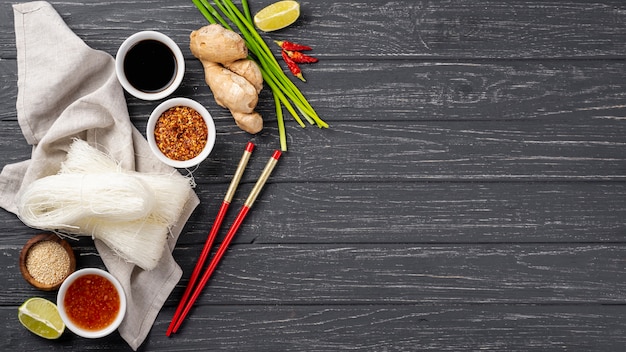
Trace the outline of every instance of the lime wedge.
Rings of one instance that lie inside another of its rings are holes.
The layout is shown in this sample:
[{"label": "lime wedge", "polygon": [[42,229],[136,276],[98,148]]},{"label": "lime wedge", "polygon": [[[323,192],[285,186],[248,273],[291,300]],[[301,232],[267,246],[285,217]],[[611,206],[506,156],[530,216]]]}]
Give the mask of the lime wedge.
[{"label": "lime wedge", "polygon": [[291,0],[282,0],[269,5],[255,14],[254,21],[255,25],[261,30],[265,32],[273,31],[287,27],[296,21],[300,14],[300,6],[298,2]]},{"label": "lime wedge", "polygon": [[64,333],[65,325],[61,318],[56,305],[52,302],[43,298],[37,297],[33,297],[24,302],[18,309],[18,318],[22,325],[34,334],[47,339],[57,339]]}]

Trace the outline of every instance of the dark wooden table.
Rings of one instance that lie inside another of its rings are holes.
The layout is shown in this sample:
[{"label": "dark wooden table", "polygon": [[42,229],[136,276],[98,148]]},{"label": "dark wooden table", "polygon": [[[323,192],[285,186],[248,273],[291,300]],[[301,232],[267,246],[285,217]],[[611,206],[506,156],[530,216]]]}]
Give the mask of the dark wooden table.
[{"label": "dark wooden table", "polygon": [[[568,1],[427,1],[337,0],[301,1],[302,17],[288,29],[265,35],[266,40],[285,39],[310,44],[321,61],[303,69],[308,82],[298,84],[321,116],[331,125],[331,129],[301,128],[291,119],[287,120],[289,148],[180,333],[169,339],[164,334],[246,142],[252,139],[258,146],[250,170],[260,170],[279,140],[270,90],[262,91],[259,109],[267,122],[264,131],[255,137],[238,130],[228,113],[216,105],[203,79],[201,65],[188,51],[188,34],[207,23],[190,1],[51,2],[69,26],[91,47],[114,54],[124,38],[139,30],[152,29],[169,34],[183,49],[188,64],[185,80],[175,95],[197,98],[214,114],[219,135],[213,155],[194,172],[201,203],[187,224],[174,253],[185,274],[158,317],[141,350],[322,351],[575,350],[624,351],[626,338],[626,5],[622,0]],[[30,287],[18,273],[19,248],[38,231],[26,227],[14,215],[1,211],[0,350],[130,350],[118,334],[93,342],[68,333],[57,341],[42,340],[19,326],[16,308],[30,296],[55,297]],[[31,157],[16,120],[17,65],[11,1],[0,1],[0,162],[4,165]],[[156,104],[127,96],[132,121],[143,132],[149,114]],[[74,244],[80,266],[102,266],[89,238]],[[248,172],[235,199],[237,208],[251,189],[257,174]],[[250,0],[253,13],[272,1]],[[234,210],[225,221],[234,220]]]}]

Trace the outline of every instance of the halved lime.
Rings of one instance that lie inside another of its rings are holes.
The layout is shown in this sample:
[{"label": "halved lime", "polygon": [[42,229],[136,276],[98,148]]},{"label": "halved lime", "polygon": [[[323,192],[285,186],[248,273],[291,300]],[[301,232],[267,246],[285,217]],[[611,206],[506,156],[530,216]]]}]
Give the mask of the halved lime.
[{"label": "halved lime", "polygon": [[52,302],[46,299],[38,297],[33,297],[24,302],[18,309],[18,318],[22,325],[35,334],[46,339],[57,339],[64,333],[65,325],[61,318],[56,305]]},{"label": "halved lime", "polygon": [[273,31],[284,28],[295,22],[298,18],[300,14],[300,6],[297,1],[289,0],[282,0],[269,5],[255,14],[254,21],[255,25],[261,30],[265,32]]}]

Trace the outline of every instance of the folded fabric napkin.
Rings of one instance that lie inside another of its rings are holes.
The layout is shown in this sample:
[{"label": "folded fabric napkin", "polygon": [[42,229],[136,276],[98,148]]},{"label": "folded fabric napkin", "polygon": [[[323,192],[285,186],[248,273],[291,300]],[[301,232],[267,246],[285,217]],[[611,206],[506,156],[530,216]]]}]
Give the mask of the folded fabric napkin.
[{"label": "folded fabric napkin", "polygon": [[[105,152],[118,161],[123,168],[140,172],[166,173],[178,171],[164,165],[153,156],[145,139],[130,121],[123,90],[116,77],[114,58],[107,53],[90,48],[70,30],[59,15],[49,3],[41,1],[13,5],[14,11],[18,73],[17,118],[24,137],[32,147],[31,159],[5,166],[0,174],[0,207],[17,214],[16,197],[22,189],[38,179],[57,173],[73,140],[77,137]],[[183,226],[199,202],[198,198],[190,187],[189,199],[178,222],[170,229],[171,235],[167,242],[168,247],[155,269],[146,271],[122,260],[102,242],[95,240],[95,246],[108,270],[122,282],[129,303],[126,317],[119,329],[120,333],[134,351],[143,343],[165,301],[182,276],[182,271],[171,255]]]}]

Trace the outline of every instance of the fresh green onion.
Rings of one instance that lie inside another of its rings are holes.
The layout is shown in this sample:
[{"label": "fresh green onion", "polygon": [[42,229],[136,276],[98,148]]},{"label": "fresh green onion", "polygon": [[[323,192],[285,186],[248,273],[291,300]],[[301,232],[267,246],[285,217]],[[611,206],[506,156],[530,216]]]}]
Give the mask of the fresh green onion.
[{"label": "fresh green onion", "polygon": [[277,120],[278,127],[280,139],[280,142],[281,150],[286,151],[287,149],[287,143],[286,138],[285,127],[283,117],[283,113],[280,101],[278,95],[274,92],[273,94],[275,103]]},{"label": "fresh green onion", "polygon": [[225,17],[239,30],[249,50],[252,54],[250,58],[258,64],[265,82],[272,91],[275,102],[281,150],[287,151],[286,133],[283,120],[282,105],[286,108],[295,120],[302,127],[306,127],[298,113],[299,112],[310,124],[314,124],[321,128],[327,128],[328,124],[321,119],[299,89],[287,76],[269,48],[254,26],[247,0],[242,0],[241,4],[243,12],[230,0],[213,0],[215,7],[206,0],[191,0],[208,21],[213,24],[220,24],[225,28],[233,30],[226,20]]}]

